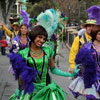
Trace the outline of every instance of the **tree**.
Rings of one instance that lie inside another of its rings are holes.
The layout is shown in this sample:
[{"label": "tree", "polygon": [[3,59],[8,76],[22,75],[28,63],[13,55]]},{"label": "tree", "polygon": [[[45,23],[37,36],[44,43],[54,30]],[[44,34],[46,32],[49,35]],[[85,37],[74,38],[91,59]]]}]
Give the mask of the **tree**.
[{"label": "tree", "polygon": [[30,7],[28,2],[27,7],[28,8],[27,11],[29,13],[30,17],[36,16],[45,10],[50,8],[54,7],[54,5],[53,0],[39,0],[39,2],[35,2],[32,6],[32,4],[30,4]]},{"label": "tree", "polygon": [[43,1],[41,0],[30,0],[27,2],[31,2],[33,4],[37,2]]},{"label": "tree", "polygon": [[10,13],[12,7],[14,3],[14,0],[0,0],[0,21],[1,19],[3,23],[4,22],[6,24],[8,20]]}]

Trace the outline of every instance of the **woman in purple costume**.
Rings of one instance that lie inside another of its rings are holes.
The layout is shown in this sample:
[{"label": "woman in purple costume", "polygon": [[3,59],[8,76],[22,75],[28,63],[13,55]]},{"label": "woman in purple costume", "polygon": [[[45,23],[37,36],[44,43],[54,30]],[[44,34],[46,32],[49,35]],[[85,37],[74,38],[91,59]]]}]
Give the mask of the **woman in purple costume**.
[{"label": "woman in purple costume", "polygon": [[[30,41],[28,37],[28,26],[25,24],[21,24],[20,27],[20,34],[14,38],[12,40],[12,46],[9,51],[11,52],[9,53],[18,53],[19,50],[22,50],[26,48],[27,47],[29,47],[29,41]],[[12,68],[12,66],[10,66],[8,70],[10,74],[14,74],[13,75],[15,74]],[[21,88],[23,87],[21,86],[22,82],[19,76],[18,81],[18,87]]]},{"label": "woman in purple costume", "polygon": [[[12,45],[9,51],[11,52],[9,53],[16,53],[20,50],[22,50],[29,46],[29,41],[30,41],[28,37],[28,26],[25,24],[21,24],[20,28],[20,32],[19,35],[12,39],[12,44],[11,42]],[[12,66],[10,66],[8,70],[10,74],[14,74],[14,72],[12,68]]]},{"label": "woman in purple costume", "polygon": [[27,35],[28,35],[28,26],[24,24],[21,24],[20,29],[20,34],[14,38],[12,40],[12,46],[10,50],[10,54],[12,52],[16,53],[20,50],[24,49],[29,46],[29,39]]},{"label": "woman in purple costume", "polygon": [[72,92],[76,98],[80,95],[82,95],[86,96],[86,99],[89,100],[100,100],[100,26],[96,25],[95,25],[92,30],[91,33],[92,41],[84,45],[84,47],[80,49],[76,57],[76,64],[80,64],[83,66],[80,66],[80,70],[81,69],[77,78],[73,80],[69,87],[69,88]]}]

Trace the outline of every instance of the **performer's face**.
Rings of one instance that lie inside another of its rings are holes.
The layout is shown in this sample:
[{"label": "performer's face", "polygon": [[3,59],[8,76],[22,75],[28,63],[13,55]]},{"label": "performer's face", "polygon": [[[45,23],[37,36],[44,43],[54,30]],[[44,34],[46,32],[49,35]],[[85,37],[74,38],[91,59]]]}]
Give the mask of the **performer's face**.
[{"label": "performer's face", "polygon": [[42,35],[37,35],[34,41],[34,45],[35,43],[36,47],[40,47],[44,44],[46,40],[46,36]]},{"label": "performer's face", "polygon": [[18,25],[13,25],[13,27],[14,31],[18,31]]},{"label": "performer's face", "polygon": [[86,30],[86,31],[89,36],[94,25],[87,25]]},{"label": "performer's face", "polygon": [[96,39],[99,43],[100,41],[100,31],[99,31],[96,36]]},{"label": "performer's face", "polygon": [[28,30],[27,26],[23,25],[24,26],[21,26],[20,30],[21,34],[25,35],[26,33],[27,35]]}]

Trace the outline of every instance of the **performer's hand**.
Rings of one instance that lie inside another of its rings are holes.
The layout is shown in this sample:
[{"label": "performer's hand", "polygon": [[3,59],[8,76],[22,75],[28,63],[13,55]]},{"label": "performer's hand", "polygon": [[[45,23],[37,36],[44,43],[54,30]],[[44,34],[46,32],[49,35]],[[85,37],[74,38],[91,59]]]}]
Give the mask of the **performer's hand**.
[{"label": "performer's hand", "polygon": [[15,94],[18,98],[19,97],[21,96],[21,91],[17,88],[16,87]]},{"label": "performer's hand", "polygon": [[3,26],[3,24],[0,20],[0,26]]},{"label": "performer's hand", "polygon": [[74,69],[75,68],[70,68],[69,71],[69,73],[73,73]]},{"label": "performer's hand", "polygon": [[74,76],[81,70],[77,68],[81,65],[79,64],[75,66],[75,70],[74,68],[72,75],[73,74]]}]

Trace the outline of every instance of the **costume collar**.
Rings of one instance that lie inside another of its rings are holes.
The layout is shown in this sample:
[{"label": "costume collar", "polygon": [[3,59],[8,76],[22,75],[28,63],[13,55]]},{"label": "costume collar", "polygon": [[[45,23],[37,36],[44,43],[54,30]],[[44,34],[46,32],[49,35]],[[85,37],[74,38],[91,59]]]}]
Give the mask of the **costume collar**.
[{"label": "costume collar", "polygon": [[92,37],[85,32],[85,34],[86,38],[90,40],[91,38]]}]

